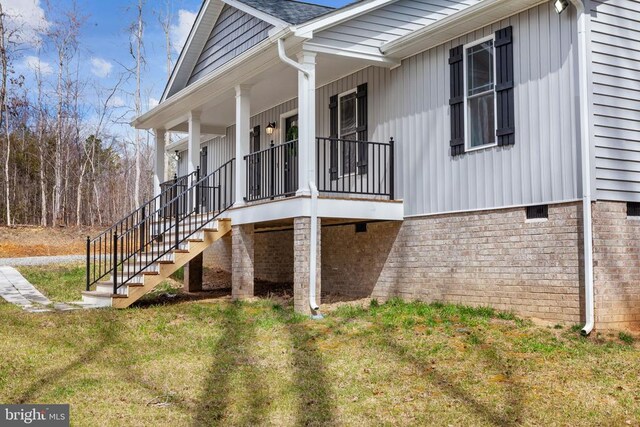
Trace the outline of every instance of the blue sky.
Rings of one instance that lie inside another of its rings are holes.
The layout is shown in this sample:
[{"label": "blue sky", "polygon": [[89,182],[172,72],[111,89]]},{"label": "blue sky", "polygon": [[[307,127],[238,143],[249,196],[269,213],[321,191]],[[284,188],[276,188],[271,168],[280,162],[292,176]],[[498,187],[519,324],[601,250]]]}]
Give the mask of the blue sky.
[{"label": "blue sky", "polygon": [[[136,19],[135,0],[76,0],[78,8],[87,19],[81,33],[80,72],[83,78],[89,81],[87,99],[96,93],[90,89],[111,87],[125,71],[124,66],[133,67],[133,59],[129,53],[129,27]],[[73,0],[55,0],[50,2],[54,10],[49,10],[44,0],[2,0],[5,10],[24,31],[24,48],[15,63],[16,70],[27,77],[27,88],[33,81],[33,69],[39,65],[51,88],[55,75],[55,57],[52,47],[46,43],[46,38],[41,35],[42,31],[56,19],[56,10],[70,9]],[[146,27],[144,36],[146,64],[143,76],[143,111],[155,104],[162,94],[167,78],[164,35],[158,20],[158,13],[166,14],[166,0],[146,0],[144,16]],[[175,62],[202,0],[171,0],[172,12],[172,39],[174,43],[173,58]],[[125,111],[133,105],[131,94],[135,86],[132,79],[112,101]],[[350,3],[350,0],[319,0],[314,3],[338,7]],[[34,47],[39,39],[45,42],[39,52]]]}]

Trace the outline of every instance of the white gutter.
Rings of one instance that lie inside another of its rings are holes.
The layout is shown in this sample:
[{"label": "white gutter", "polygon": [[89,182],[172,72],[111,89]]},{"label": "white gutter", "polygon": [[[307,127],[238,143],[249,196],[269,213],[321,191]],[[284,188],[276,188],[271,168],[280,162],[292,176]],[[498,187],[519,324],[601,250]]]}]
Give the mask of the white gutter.
[{"label": "white gutter", "polygon": [[282,37],[277,40],[279,58],[285,63],[296,69],[301,72],[307,77],[309,76],[309,73],[298,63],[287,56],[285,51],[284,42],[284,38]]},{"label": "white gutter", "polygon": [[[318,222],[318,191],[314,182],[310,181],[308,185],[311,195],[310,229],[311,237],[310,235],[309,277],[309,306],[312,312],[313,317],[321,318],[322,316],[318,313],[319,307],[317,303],[317,282],[316,278],[317,272],[317,244]],[[310,73],[299,64],[288,57],[285,51],[283,38],[278,38],[278,53],[281,60],[285,63],[301,72],[308,78]]]},{"label": "white gutter", "polygon": [[580,108],[582,173],[583,201],[583,226],[584,248],[585,283],[584,289],[585,295],[585,324],[580,333],[586,336],[593,330],[595,323],[594,296],[593,257],[592,226],[592,207],[590,149],[590,119],[591,109],[589,103],[589,89],[587,75],[589,69],[587,59],[588,46],[585,8],[582,0],[570,0],[577,10],[578,16],[578,54],[579,58],[578,65]]}]

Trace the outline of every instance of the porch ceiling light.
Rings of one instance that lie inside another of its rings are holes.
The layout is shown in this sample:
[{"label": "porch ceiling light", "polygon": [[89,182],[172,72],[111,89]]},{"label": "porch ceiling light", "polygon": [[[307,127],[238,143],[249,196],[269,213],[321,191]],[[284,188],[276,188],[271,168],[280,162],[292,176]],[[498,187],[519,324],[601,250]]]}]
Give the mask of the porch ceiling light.
[{"label": "porch ceiling light", "polygon": [[274,131],[276,128],[276,124],[275,122],[271,122],[267,124],[266,131],[267,135],[272,135]]},{"label": "porch ceiling light", "polygon": [[560,14],[568,7],[569,3],[569,1],[567,0],[555,0],[554,3],[554,7],[557,13]]}]

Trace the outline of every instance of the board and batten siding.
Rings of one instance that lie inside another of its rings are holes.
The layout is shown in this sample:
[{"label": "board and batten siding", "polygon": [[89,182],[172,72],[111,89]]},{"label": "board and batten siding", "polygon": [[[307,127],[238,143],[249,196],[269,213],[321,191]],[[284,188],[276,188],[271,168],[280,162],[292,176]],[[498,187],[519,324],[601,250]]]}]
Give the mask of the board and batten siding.
[{"label": "board and batten siding", "polygon": [[[397,142],[397,193],[405,200],[405,213],[410,215],[493,208],[516,205],[546,203],[577,199],[581,193],[579,181],[579,146],[577,142],[578,112],[574,101],[577,89],[575,67],[577,60],[575,9],[571,8],[561,15],[555,14],[552,5],[548,2],[402,61],[402,66],[390,71],[381,71],[375,78],[369,93],[378,93],[379,101],[370,108],[377,113],[377,127],[372,136],[375,140],[385,140],[392,135]],[[509,25],[513,25],[516,130],[514,146],[483,149],[452,158],[450,154],[449,79],[449,48],[479,39]]]},{"label": "board and batten siding", "polygon": [[314,44],[379,55],[379,47],[385,43],[408,34],[480,2],[480,0],[400,0],[318,33],[309,44]]},{"label": "board and batten siding", "polygon": [[191,84],[267,38],[268,31],[274,26],[239,10],[225,5],[218,19],[188,80],[187,85]]},{"label": "board and batten siding", "polygon": [[621,201],[640,201],[640,2],[632,0],[591,0],[590,5],[591,27],[593,102],[593,139],[595,162],[595,175],[596,195],[598,199]]},{"label": "board and batten siding", "polygon": [[[316,94],[316,124],[318,136],[329,136],[329,97],[354,89],[360,84],[368,83],[368,123],[369,141],[386,142],[392,136],[396,142],[396,196],[404,199],[405,215],[414,215],[496,208],[515,205],[551,203],[579,199],[581,192],[579,178],[578,110],[573,101],[577,93],[575,70],[577,60],[575,11],[571,9],[558,16],[549,4],[538,6],[437,47],[406,59],[396,69],[369,67],[319,88]],[[516,119],[516,141],[514,146],[490,148],[472,152],[453,158],[450,154],[449,91],[449,48],[490,35],[509,25],[513,25]],[[263,131],[268,123],[275,121],[279,127],[273,137],[277,144],[280,140],[280,115],[298,107],[294,99],[251,117],[251,126],[261,125],[261,148],[267,148],[271,139]],[[235,129],[227,128],[227,137],[209,141],[209,161],[219,165],[233,157]],[[213,161],[214,152],[223,157]]]}]

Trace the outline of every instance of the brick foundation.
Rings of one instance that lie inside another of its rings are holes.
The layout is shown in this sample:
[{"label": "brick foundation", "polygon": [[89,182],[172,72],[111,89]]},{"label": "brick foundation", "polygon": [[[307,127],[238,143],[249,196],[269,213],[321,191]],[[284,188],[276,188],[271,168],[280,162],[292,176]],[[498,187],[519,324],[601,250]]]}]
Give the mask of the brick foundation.
[{"label": "brick foundation", "polygon": [[627,217],[626,202],[603,202],[599,201],[593,204],[594,279],[596,318],[596,329],[640,329],[640,221],[636,218],[632,219]]},{"label": "brick foundation", "polygon": [[396,223],[379,223],[369,224],[367,233],[354,233],[353,226],[337,227],[323,231],[323,279],[325,291],[345,293],[354,296],[370,296],[382,300],[397,296],[410,300],[437,301],[474,305],[489,305],[502,310],[511,310],[521,315],[555,321],[578,323],[581,319],[582,296],[580,283],[582,270],[581,209],[579,204],[550,205],[548,221],[526,222],[524,208],[431,216],[406,220],[400,225]]},{"label": "brick foundation", "polygon": [[232,295],[233,299],[240,299],[254,296],[254,225],[246,225],[232,226]]},{"label": "brick foundation", "polygon": [[[254,279],[277,283],[293,283],[293,230],[283,230],[281,231],[254,231]],[[230,272],[232,268],[232,232],[210,246],[204,253],[204,266],[206,267]]]},{"label": "brick foundation", "polygon": [[[309,260],[310,252],[311,222],[310,218],[306,217],[294,218],[293,242],[294,244],[294,308],[296,312],[306,314],[311,314],[311,310],[309,304]],[[320,305],[321,285],[321,267],[322,263],[321,248],[321,220],[318,218],[318,240],[316,286],[317,296],[316,301]]]}]

